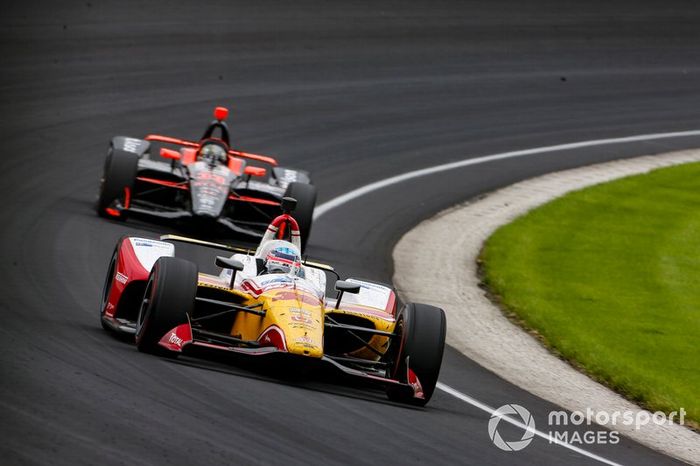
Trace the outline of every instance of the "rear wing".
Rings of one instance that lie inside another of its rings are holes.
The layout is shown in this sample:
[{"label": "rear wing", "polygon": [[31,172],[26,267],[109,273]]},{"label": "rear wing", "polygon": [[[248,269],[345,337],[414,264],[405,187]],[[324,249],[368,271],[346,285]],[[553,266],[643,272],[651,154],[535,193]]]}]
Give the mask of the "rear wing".
[{"label": "rear wing", "polygon": [[[150,141],[160,142],[192,148],[199,148],[199,144],[195,142],[182,139],[159,135],[150,134],[145,137],[145,140]],[[244,158],[261,162],[274,166],[278,166],[278,163],[275,158],[267,156],[255,154],[234,150],[230,149],[228,152],[231,156]]]}]

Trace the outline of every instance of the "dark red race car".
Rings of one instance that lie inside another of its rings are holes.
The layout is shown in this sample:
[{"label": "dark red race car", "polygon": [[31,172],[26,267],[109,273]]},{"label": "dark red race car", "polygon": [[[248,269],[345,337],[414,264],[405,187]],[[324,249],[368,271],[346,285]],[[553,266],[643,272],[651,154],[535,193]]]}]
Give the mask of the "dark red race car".
[{"label": "dark red race car", "polygon": [[[135,215],[184,222],[208,234],[216,232],[229,232],[260,238],[271,220],[281,213],[281,201],[283,197],[294,197],[298,202],[294,214],[300,226],[304,248],[311,229],[317,194],[307,171],[280,167],[274,158],[231,149],[228,127],[225,122],[228,112],[227,108],[217,107],[214,112],[215,120],[210,123],[201,139],[197,142],[160,135],[149,135],[142,139],[120,136],[114,137],[110,144],[101,181],[97,210],[100,215],[123,220],[128,216]],[[152,153],[153,142],[161,147],[156,155]],[[214,138],[216,130],[221,134]]]}]

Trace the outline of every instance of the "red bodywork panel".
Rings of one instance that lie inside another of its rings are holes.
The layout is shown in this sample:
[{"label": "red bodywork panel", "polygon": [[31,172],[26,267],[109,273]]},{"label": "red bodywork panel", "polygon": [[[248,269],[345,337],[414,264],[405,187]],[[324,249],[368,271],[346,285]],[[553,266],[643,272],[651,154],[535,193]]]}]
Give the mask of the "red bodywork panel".
[{"label": "red bodywork panel", "polygon": [[189,148],[184,148],[180,150],[182,155],[181,162],[184,165],[188,165],[192,163],[196,160],[197,149]]},{"label": "red bodywork panel", "polygon": [[244,162],[244,161],[239,158],[231,157],[229,157],[228,162],[228,168],[235,174],[240,176],[243,172],[245,163]]},{"label": "red bodywork panel", "polygon": [[266,346],[272,346],[276,348],[280,351],[287,352],[286,339],[284,333],[277,325],[273,325],[268,327],[258,339],[261,345]]},{"label": "red bodywork panel", "polygon": [[182,352],[183,347],[193,341],[192,330],[189,323],[185,323],[174,328],[163,336],[158,344],[171,351]]},{"label": "red bodywork panel", "polygon": [[135,281],[147,281],[150,271],[145,269],[141,264],[136,255],[128,237],[124,237],[121,241],[118,247],[117,259],[115,273],[106,306],[105,313],[109,317],[114,317],[118,312],[119,301],[124,291],[129,284]]}]

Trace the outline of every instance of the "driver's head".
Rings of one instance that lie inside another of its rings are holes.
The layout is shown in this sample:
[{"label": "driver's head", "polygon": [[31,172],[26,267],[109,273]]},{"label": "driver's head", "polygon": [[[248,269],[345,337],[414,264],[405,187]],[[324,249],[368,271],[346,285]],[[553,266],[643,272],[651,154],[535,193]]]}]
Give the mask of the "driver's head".
[{"label": "driver's head", "polygon": [[298,275],[301,268],[301,258],[299,253],[295,247],[290,243],[287,245],[279,245],[270,250],[265,257],[265,266],[268,273],[280,273]]},{"label": "driver's head", "polygon": [[227,150],[223,146],[223,145],[213,141],[202,144],[199,153],[199,157],[204,160],[209,161],[216,161],[224,163],[227,161]]}]

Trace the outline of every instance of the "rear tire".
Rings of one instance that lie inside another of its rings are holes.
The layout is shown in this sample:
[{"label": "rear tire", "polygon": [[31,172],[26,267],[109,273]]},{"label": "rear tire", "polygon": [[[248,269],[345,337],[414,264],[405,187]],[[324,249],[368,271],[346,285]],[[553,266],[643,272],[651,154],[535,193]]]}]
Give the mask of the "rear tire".
[{"label": "rear tire", "polygon": [[433,306],[415,303],[408,303],[402,308],[397,317],[396,333],[401,335],[392,342],[392,346],[398,343],[400,345],[389,352],[393,369],[389,375],[393,378],[407,384],[407,365],[416,374],[424,393],[424,399],[415,399],[409,391],[400,387],[392,386],[387,387],[387,395],[391,400],[420,406],[424,406],[431,398],[437,382],[441,365],[444,349],[446,330],[446,318],[443,310]]},{"label": "rear tire", "polygon": [[98,197],[97,210],[98,215],[121,220],[125,220],[127,215],[127,210],[121,210],[120,216],[109,215],[106,210],[112,207],[116,201],[124,208],[126,201],[126,190],[133,191],[138,165],[139,156],[136,154],[117,149],[110,147],[106,159]]},{"label": "rear tire", "polygon": [[180,325],[188,323],[188,317],[194,310],[197,287],[198,271],[196,264],[179,258],[171,257],[161,257],[156,262],[150,274],[137,320],[136,339],[137,348],[143,352],[168,356],[176,357],[178,353],[171,352],[158,344],[161,339],[167,332]]},{"label": "rear tire", "polygon": [[306,245],[310,234],[313,221],[313,214],[316,202],[317,194],[317,190],[314,185],[294,182],[289,184],[284,197],[291,197],[297,200],[297,206],[291,214],[297,222],[299,226],[301,238],[301,253],[305,251]]}]

